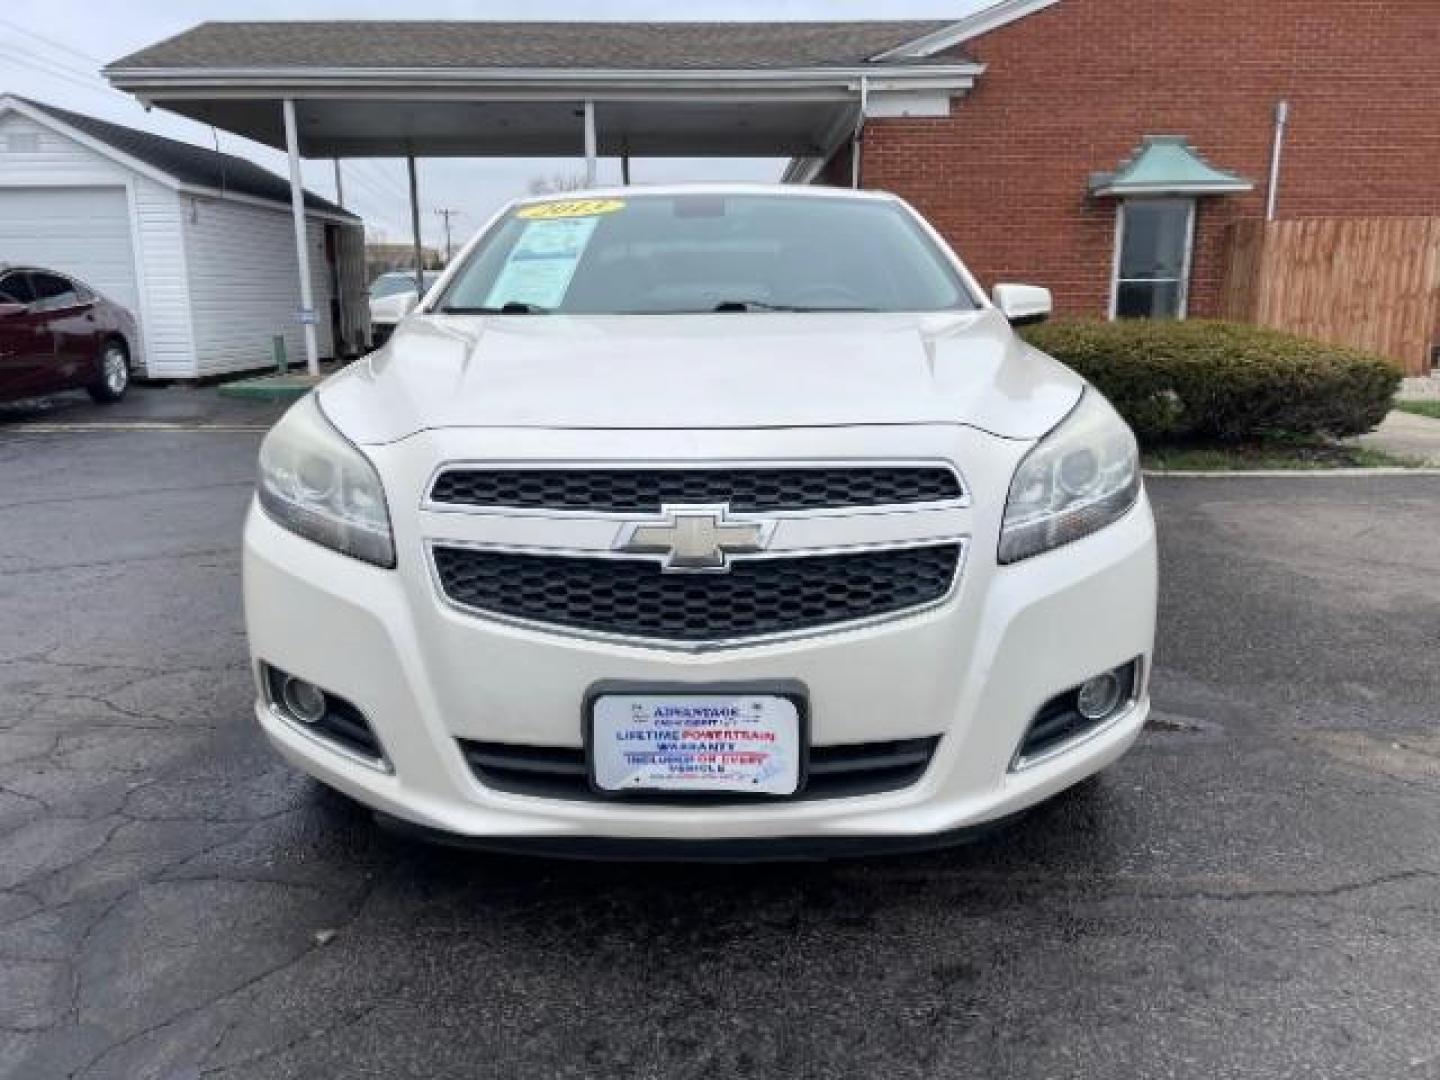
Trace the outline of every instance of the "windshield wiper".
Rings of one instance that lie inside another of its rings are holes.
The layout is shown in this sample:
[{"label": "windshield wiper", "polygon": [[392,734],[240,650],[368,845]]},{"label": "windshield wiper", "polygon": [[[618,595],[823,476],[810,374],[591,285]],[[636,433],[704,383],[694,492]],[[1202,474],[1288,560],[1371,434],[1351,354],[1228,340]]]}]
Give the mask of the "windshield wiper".
[{"label": "windshield wiper", "polygon": [[736,299],[719,301],[711,310],[715,312],[742,312],[757,311],[803,313],[836,312],[862,312],[874,309],[848,306],[840,307],[827,307],[778,304],[765,301]]},{"label": "windshield wiper", "polygon": [[500,307],[478,306],[444,306],[439,309],[440,313],[451,314],[550,314],[553,309],[518,301],[509,301]]}]

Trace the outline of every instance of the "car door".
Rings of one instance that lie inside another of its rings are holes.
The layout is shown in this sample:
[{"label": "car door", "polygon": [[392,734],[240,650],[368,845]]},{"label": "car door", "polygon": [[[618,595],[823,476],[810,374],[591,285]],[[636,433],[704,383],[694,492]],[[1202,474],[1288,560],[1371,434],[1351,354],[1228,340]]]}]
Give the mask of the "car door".
[{"label": "car door", "polygon": [[41,340],[37,329],[44,321],[43,313],[38,314],[33,311],[33,292],[27,274],[21,270],[0,274],[0,304],[4,304],[6,313],[0,315],[0,399],[11,399],[35,392],[40,383],[44,356],[49,350],[49,339]]},{"label": "car door", "polygon": [[74,283],[61,275],[32,270],[29,275],[35,298],[33,310],[43,315],[44,322],[39,335],[49,337],[50,355],[44,362],[40,377],[47,390],[85,385],[93,380],[97,355],[96,326],[93,301],[87,301]]}]

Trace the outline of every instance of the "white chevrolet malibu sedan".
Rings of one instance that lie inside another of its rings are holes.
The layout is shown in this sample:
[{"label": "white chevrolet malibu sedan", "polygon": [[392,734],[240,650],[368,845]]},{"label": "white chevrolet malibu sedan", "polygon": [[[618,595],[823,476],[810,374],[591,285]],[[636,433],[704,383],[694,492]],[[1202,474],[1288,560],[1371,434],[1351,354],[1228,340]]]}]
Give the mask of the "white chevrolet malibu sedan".
[{"label": "white chevrolet malibu sedan", "polygon": [[1046,316],[1045,290],[1001,285],[991,302],[933,228],[896,197],[836,190],[732,186],[608,190],[512,204],[478,234],[385,348],[336,375],[294,406],[265,439],[244,548],[245,604],[261,726],[289,761],[414,834],[487,847],[591,856],[762,858],[916,848],[975,835],[1099,771],[1129,748],[1145,721],[1156,609],[1156,542],[1131,431],[1093,386],[1018,338],[1011,325]]}]

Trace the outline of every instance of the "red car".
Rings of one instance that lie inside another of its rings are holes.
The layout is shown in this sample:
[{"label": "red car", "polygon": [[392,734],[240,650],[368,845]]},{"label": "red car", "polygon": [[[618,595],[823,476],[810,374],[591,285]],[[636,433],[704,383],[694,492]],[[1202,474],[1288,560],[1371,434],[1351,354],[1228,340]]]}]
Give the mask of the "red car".
[{"label": "red car", "polygon": [[0,401],[8,401],[77,388],[86,389],[97,402],[119,401],[129,387],[131,362],[138,337],[135,319],[129,312],[68,275],[42,269],[0,265]]}]

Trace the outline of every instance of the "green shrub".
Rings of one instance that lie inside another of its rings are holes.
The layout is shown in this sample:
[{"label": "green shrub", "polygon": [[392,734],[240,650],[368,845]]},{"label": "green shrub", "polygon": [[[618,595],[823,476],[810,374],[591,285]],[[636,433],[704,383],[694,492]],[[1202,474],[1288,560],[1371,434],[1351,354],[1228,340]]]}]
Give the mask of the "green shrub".
[{"label": "green shrub", "polygon": [[1231,443],[1281,436],[1350,436],[1374,429],[1389,411],[1401,377],[1397,368],[1383,357],[1254,326],[1220,321],[1061,321],[1029,327],[1022,333],[1029,342],[1072,368],[1097,387],[1130,423],[1143,444],[1151,446],[1189,442]]}]

